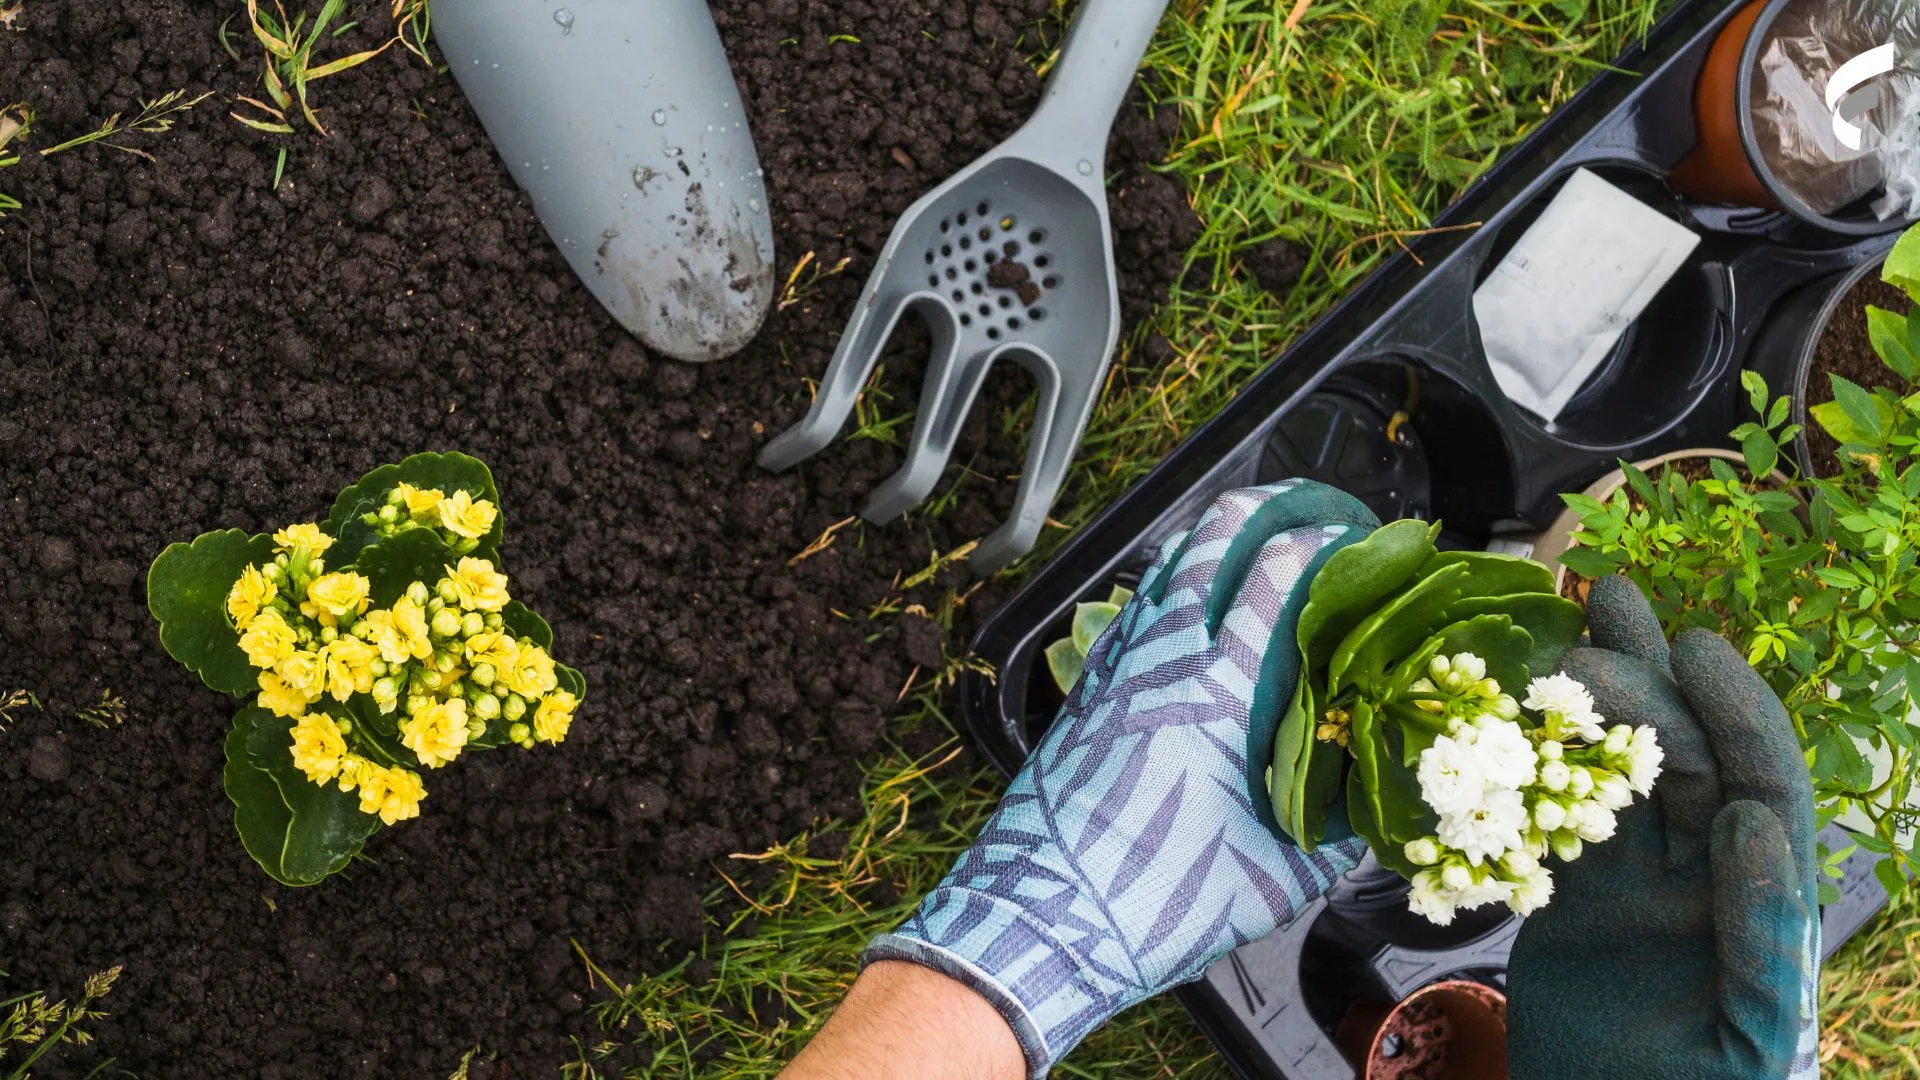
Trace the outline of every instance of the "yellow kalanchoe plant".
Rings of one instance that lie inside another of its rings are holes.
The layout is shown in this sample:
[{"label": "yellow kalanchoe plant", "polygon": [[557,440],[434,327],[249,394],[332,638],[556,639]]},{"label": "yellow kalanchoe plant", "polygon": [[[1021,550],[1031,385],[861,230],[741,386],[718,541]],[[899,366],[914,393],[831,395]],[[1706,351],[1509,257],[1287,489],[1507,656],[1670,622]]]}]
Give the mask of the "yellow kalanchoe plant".
[{"label": "yellow kalanchoe plant", "polygon": [[470,749],[562,742],[586,689],[578,672],[553,661],[548,624],[510,596],[508,576],[496,567],[502,525],[491,475],[480,461],[460,454],[423,454],[375,471],[341,494],[326,522],[291,525],[267,537],[219,531],[163,551],[149,575],[149,599],[167,649],[214,688],[248,699],[228,737],[225,779],[242,841],[271,876],[290,884],[311,884],[344,867],[376,828],[417,817],[428,791],[421,771],[446,767]]}]

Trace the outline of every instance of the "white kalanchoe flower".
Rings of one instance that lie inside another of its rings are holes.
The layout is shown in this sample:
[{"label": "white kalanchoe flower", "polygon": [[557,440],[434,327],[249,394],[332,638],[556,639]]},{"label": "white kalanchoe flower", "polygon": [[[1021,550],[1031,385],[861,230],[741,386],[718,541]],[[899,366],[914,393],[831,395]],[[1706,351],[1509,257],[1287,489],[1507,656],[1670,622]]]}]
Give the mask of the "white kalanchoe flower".
[{"label": "white kalanchoe flower", "polygon": [[1536,865],[1534,870],[1513,882],[1507,901],[1509,908],[1515,913],[1524,917],[1533,913],[1548,903],[1553,895],[1554,885],[1550,869]]},{"label": "white kalanchoe flower", "polygon": [[1524,788],[1534,783],[1538,773],[1538,755],[1535,746],[1518,723],[1487,714],[1475,720],[1475,749],[1488,782],[1506,788]]},{"label": "white kalanchoe flower", "polygon": [[1627,808],[1633,802],[1633,792],[1626,778],[1614,773],[1608,773],[1596,782],[1592,799],[1610,810],[1616,811]]},{"label": "white kalanchoe flower", "polygon": [[1570,809],[1568,825],[1582,841],[1592,843],[1604,842],[1614,835],[1617,823],[1614,812],[1596,800],[1577,804]]},{"label": "white kalanchoe flower", "polygon": [[1606,736],[1590,692],[1576,680],[1563,673],[1532,679],[1528,687],[1529,693],[1522,705],[1547,715],[1549,733],[1572,733],[1587,742],[1601,742]]},{"label": "white kalanchoe flower", "polygon": [[1441,873],[1436,869],[1429,868],[1421,871],[1412,878],[1409,896],[1409,909],[1439,926],[1449,926],[1456,914],[1456,906],[1441,881]]},{"label": "white kalanchoe flower", "polygon": [[1488,782],[1472,741],[1464,730],[1460,736],[1439,736],[1432,746],[1421,752],[1417,772],[1423,801],[1440,815],[1469,812],[1480,804]]},{"label": "white kalanchoe flower", "polygon": [[1457,850],[1470,862],[1477,865],[1496,858],[1523,843],[1522,833],[1530,820],[1523,796],[1518,790],[1490,788],[1484,790],[1478,805],[1465,812],[1442,813],[1437,833],[1442,844]]},{"label": "white kalanchoe flower", "polygon": [[1624,753],[1632,736],[1633,730],[1630,726],[1623,724],[1618,724],[1607,730],[1605,738],[1602,743],[1603,749],[1606,754],[1612,756],[1617,756]]},{"label": "white kalanchoe flower", "polygon": [[1665,752],[1658,744],[1655,730],[1650,726],[1642,725],[1635,729],[1624,754],[1628,784],[1634,792],[1644,796],[1650,794],[1654,783],[1660,774]]}]

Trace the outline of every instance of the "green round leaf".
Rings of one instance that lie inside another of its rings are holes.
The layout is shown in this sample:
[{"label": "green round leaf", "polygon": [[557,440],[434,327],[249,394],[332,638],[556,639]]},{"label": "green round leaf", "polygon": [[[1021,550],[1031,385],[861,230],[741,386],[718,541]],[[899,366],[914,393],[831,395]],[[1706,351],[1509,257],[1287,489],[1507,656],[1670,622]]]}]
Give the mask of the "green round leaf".
[{"label": "green round leaf", "polygon": [[558,688],[573,693],[580,702],[585,700],[587,691],[586,682],[582,673],[566,665],[556,663],[555,670]]},{"label": "green round leaf", "polygon": [[389,606],[399,599],[413,582],[421,581],[430,589],[444,576],[446,568],[457,563],[457,558],[433,529],[412,529],[368,545],[359,552],[352,568],[369,578],[371,603],[376,608]]},{"label": "green round leaf", "polygon": [[504,527],[504,513],[490,469],[478,459],[458,452],[438,453],[428,452],[411,456],[396,464],[384,465],[368,473],[338,496],[324,525],[327,532],[337,538],[339,551],[331,552],[330,564],[342,565],[355,560],[360,548],[377,540],[377,534],[360,520],[364,512],[377,511],[395,485],[404,482],[423,489],[438,489],[448,494],[463,489],[476,499],[486,499],[501,510],[488,534],[482,538],[472,556],[498,562]]},{"label": "green round leaf", "polygon": [[1052,678],[1063,694],[1069,694],[1079,680],[1084,669],[1085,654],[1077,648],[1072,638],[1063,638],[1052,643],[1045,649],[1044,653]]},{"label": "green round leaf", "polygon": [[1337,645],[1385,599],[1408,583],[1414,573],[1435,554],[1430,526],[1415,520],[1401,520],[1382,527],[1357,544],[1346,547],[1331,556],[1309,586],[1309,599],[1301,614],[1297,635],[1303,658],[1302,671],[1313,670],[1323,666]]},{"label": "green round leaf", "polygon": [[[379,825],[378,817],[359,812],[357,795],[340,791],[336,784],[314,785],[293,765],[290,749],[293,721],[254,706],[237,713],[227,744],[226,791],[236,807],[236,826],[249,853],[276,881],[295,886],[311,885],[344,868]],[[275,797],[268,799],[262,778],[275,789]]]},{"label": "green round leaf", "polygon": [[1360,621],[1335,650],[1328,664],[1328,693],[1336,693],[1353,682],[1376,687],[1384,670],[1430,636],[1448,606],[1461,596],[1471,569],[1461,564],[1452,564],[1419,578],[1414,584]]},{"label": "green round leaf", "polygon": [[1084,657],[1089,653],[1094,643],[1120,613],[1120,606],[1103,602],[1081,603],[1076,606],[1071,635],[1074,648]]},{"label": "green round leaf", "polygon": [[516,637],[532,638],[542,648],[552,650],[553,634],[550,626],[544,618],[520,601],[510,600],[501,611],[504,623],[510,632]]},{"label": "green round leaf", "polygon": [[154,560],[148,576],[148,608],[159,624],[162,644],[172,657],[199,675],[210,688],[232,695],[248,695],[258,690],[257,673],[238,646],[238,635],[226,613],[226,599],[245,567],[273,560],[273,546],[270,536],[250,535],[239,529],[205,533],[190,543],[171,544]]}]

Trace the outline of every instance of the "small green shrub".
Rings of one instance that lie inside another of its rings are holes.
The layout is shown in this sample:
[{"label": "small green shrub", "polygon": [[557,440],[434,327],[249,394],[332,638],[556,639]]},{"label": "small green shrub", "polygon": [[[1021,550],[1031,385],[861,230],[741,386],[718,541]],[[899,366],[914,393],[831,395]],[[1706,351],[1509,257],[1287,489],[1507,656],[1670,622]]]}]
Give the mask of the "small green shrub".
[{"label": "small green shrub", "polygon": [[[1875,869],[1889,891],[1900,892],[1910,875],[1918,813],[1910,807],[1920,732],[1913,720],[1920,697],[1920,396],[1920,316],[1869,309],[1872,342],[1887,368],[1886,386],[1865,388],[1833,375],[1834,401],[1812,408],[1812,418],[1841,444],[1836,476],[1795,479],[1792,490],[1778,490],[1767,480],[1798,435],[1787,398],[1771,399],[1763,380],[1751,371],[1742,377],[1758,420],[1735,428],[1749,471],[1745,477],[1723,461],[1711,461],[1712,476],[1692,480],[1671,469],[1656,479],[1628,466],[1627,485],[1604,503],[1581,495],[1562,496],[1581,517],[1581,528],[1562,562],[1589,578],[1624,571],[1646,590],[1668,628],[1705,627],[1733,640],[1784,700],[1805,748],[1823,824],[1853,810],[1872,826],[1857,843],[1885,857]],[[1920,229],[1904,235],[1885,262],[1883,277],[1920,302]]]}]

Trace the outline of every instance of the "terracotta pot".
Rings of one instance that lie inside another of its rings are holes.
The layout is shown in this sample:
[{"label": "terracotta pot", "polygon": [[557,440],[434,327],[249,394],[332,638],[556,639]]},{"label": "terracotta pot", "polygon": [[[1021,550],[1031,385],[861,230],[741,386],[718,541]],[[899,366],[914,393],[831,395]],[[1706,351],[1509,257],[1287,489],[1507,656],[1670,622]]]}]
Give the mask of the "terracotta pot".
[{"label": "terracotta pot", "polygon": [[1747,142],[1740,123],[1741,97],[1739,92],[1745,46],[1768,0],[1754,0],[1732,18],[1712,44],[1695,87],[1694,112],[1700,141],[1694,151],[1668,176],[1673,188],[1698,200],[1773,210],[1783,209],[1780,202],[1761,180],[1748,155]]},{"label": "terracotta pot", "polygon": [[[1571,536],[1580,528],[1579,515],[1571,508],[1567,508],[1534,540],[1531,557],[1553,568],[1556,593],[1564,588],[1569,571],[1557,559],[1572,545]],[[1649,473],[1673,461],[1689,458],[1717,458],[1730,462],[1738,468],[1745,470],[1745,458],[1737,452],[1714,448],[1699,448],[1677,451],[1635,463],[1636,468]],[[1626,483],[1625,471],[1616,469],[1587,487],[1582,493],[1603,503]],[[1775,473],[1776,482],[1783,485],[1787,482],[1785,475]]]},{"label": "terracotta pot", "polygon": [[1359,1002],[1341,1023],[1335,1037],[1359,1071],[1360,1080],[1505,1080],[1508,1076],[1506,1037],[1506,997],[1497,990],[1473,981],[1450,980],[1423,987],[1392,1008],[1374,1002]]},{"label": "terracotta pot", "polygon": [[1847,216],[1819,213],[1777,176],[1763,153],[1753,118],[1755,80],[1752,76],[1775,22],[1794,0],[1752,0],[1729,20],[1711,46],[1695,86],[1694,111],[1699,144],[1667,177],[1676,192],[1707,202],[1783,212],[1828,232],[1854,236],[1880,235],[1904,227],[1906,220],[1879,221],[1871,212],[1854,210]]}]

